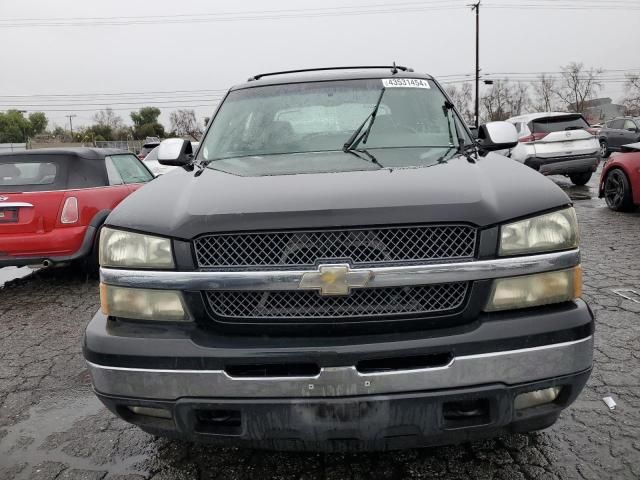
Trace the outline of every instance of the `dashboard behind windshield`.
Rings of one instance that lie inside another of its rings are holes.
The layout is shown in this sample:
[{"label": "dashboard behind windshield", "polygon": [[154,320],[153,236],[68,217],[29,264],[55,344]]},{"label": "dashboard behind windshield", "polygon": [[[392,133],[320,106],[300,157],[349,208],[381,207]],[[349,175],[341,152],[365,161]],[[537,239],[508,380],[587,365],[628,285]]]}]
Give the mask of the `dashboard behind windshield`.
[{"label": "dashboard behind windshield", "polygon": [[[357,80],[287,84],[242,89],[231,92],[221,106],[198,153],[198,158],[207,161],[238,157],[313,152],[338,151],[373,110],[384,86],[385,91],[366,145],[360,145],[366,149],[408,147],[446,147],[458,144],[453,117],[443,107],[445,97],[435,83],[429,80],[419,80],[394,84],[382,79]],[[459,134],[466,138],[466,131]],[[458,131],[462,130],[458,122]]]}]

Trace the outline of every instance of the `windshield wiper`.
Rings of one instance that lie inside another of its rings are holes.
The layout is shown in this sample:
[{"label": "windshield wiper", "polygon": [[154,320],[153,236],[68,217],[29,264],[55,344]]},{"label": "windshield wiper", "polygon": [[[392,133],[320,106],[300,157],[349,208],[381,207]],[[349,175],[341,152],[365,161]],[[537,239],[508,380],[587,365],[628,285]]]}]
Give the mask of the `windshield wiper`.
[{"label": "windshield wiper", "polygon": [[371,162],[375,164],[381,168],[385,168],[384,167],[377,159],[377,158],[366,149],[353,149],[348,151],[351,152],[356,151],[365,154],[371,161]]},{"label": "windshield wiper", "polygon": [[[375,119],[385,91],[385,88],[383,87],[373,110],[359,127],[355,130],[351,136],[343,146],[343,151],[348,152],[351,150],[355,150],[362,140],[366,144],[370,132]],[[360,134],[368,121],[369,123],[365,131],[360,136]]]},{"label": "windshield wiper", "polygon": [[[475,143],[469,144],[465,143],[464,139],[459,130],[454,118],[453,125],[455,130],[457,141],[457,148],[456,153],[465,156],[468,162],[475,163],[475,159],[470,155],[474,152],[477,156],[477,147]],[[446,99],[442,108],[444,113],[447,118],[449,138],[451,148],[455,147],[453,134],[452,123],[454,104]]]},{"label": "windshield wiper", "polygon": [[[452,113],[454,107],[453,103],[446,99],[442,107],[444,115],[447,119],[448,130],[450,146],[454,148],[454,141],[452,125],[451,118],[453,116]],[[457,125],[456,128],[456,135],[460,144],[459,132],[457,130]]]}]

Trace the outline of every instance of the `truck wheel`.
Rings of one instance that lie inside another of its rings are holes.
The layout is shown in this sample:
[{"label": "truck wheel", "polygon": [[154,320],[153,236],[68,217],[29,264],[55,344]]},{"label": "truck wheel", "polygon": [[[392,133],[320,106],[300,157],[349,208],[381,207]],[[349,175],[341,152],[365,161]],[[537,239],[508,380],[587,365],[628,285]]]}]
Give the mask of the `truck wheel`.
[{"label": "truck wheel", "polygon": [[624,172],[618,168],[614,168],[608,172],[605,180],[604,189],[604,197],[609,208],[615,211],[629,211],[633,209],[632,193],[630,184]]},{"label": "truck wheel", "polygon": [[587,184],[590,179],[592,175],[592,172],[580,172],[582,173],[578,173],[570,174],[569,176],[572,182],[576,185],[581,186]]},{"label": "truck wheel", "polygon": [[609,157],[611,153],[608,148],[607,142],[601,139],[600,144],[600,154],[603,159]]}]

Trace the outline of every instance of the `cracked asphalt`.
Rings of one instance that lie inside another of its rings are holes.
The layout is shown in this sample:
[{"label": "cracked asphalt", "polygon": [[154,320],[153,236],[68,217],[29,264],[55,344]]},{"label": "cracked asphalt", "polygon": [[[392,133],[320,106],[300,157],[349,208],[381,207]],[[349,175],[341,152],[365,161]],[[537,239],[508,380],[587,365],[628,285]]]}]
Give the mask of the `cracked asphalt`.
[{"label": "cracked asphalt", "polygon": [[[594,371],[586,389],[553,427],[541,432],[455,446],[374,454],[303,454],[217,448],[155,438],[113,417],[93,396],[81,351],[83,329],[99,306],[97,282],[69,269],[39,271],[0,287],[0,479],[116,480],[169,479],[373,479],[389,478],[504,479],[640,479],[640,304],[617,295],[615,289],[633,289],[640,293],[640,213],[622,214],[611,212],[595,195],[595,175],[589,187],[573,187],[561,177],[554,178],[574,199],[581,224],[584,277],[584,297],[595,311],[597,324]],[[614,397],[618,407],[610,412],[601,399],[606,396]]]}]

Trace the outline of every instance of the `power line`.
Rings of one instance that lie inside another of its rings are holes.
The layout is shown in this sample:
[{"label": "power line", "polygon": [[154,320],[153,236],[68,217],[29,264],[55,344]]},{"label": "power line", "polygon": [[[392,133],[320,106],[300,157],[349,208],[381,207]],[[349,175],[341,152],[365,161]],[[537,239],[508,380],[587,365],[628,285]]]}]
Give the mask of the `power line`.
[{"label": "power line", "polygon": [[[75,108],[53,109],[46,109],[38,109],[38,111],[43,112],[67,112],[71,110],[75,112],[95,112],[100,109],[92,108],[85,109],[81,108]],[[170,108],[178,109],[193,108],[200,108],[205,107],[210,108],[216,105],[214,104],[199,104],[197,105],[179,105],[171,106]],[[136,109],[128,108],[113,108],[112,111],[131,111]],[[11,108],[4,108],[5,111],[13,109]],[[138,105],[145,106],[149,105],[140,104]]]},{"label": "power line", "polygon": [[576,10],[583,11],[606,10],[612,11],[617,10],[636,11],[640,10],[640,6],[637,4],[622,4],[618,5],[596,4],[585,4],[581,2],[577,4],[507,4],[489,3],[485,5],[486,8],[495,9],[536,9],[559,10]]},{"label": "power line", "polygon": [[[308,9],[292,9],[284,13],[269,13],[273,11],[265,11],[259,14],[249,14],[242,12],[219,14],[201,14],[190,17],[178,18],[174,15],[151,19],[136,17],[115,17],[115,21],[108,18],[86,20],[28,19],[21,21],[13,19],[6,19],[0,22],[0,26],[9,28],[18,27],[52,27],[109,26],[138,25],[185,24],[258,20],[272,20],[327,17],[336,16],[348,16],[369,14],[400,13],[460,9],[465,8],[463,4],[453,5],[445,0],[435,0],[440,3],[410,2],[398,3],[393,6],[385,5],[366,5],[349,7],[326,7],[312,11]],[[343,10],[335,10],[338,8],[343,8]]]},{"label": "power line", "polygon": [[[466,8],[465,3],[453,4],[446,0],[425,0],[421,2],[399,2],[392,4],[377,4],[297,9],[261,10],[191,14],[163,15],[146,16],[144,18],[123,16],[111,17],[67,17],[45,18],[13,18],[0,20],[0,26],[11,28],[18,27],[104,26],[178,24],[183,23],[205,23],[229,21],[274,20],[297,18],[313,18],[318,17],[392,13],[404,13],[458,9]],[[533,3],[487,3],[485,8],[504,9],[565,9],[586,11],[601,10],[640,10],[640,5],[634,2],[623,0],[611,2],[588,0],[572,3],[572,0],[560,0],[552,2],[541,0],[533,0]]]},{"label": "power line", "polygon": [[[127,102],[96,103],[88,102],[46,103],[26,103],[0,102],[0,109],[9,110],[24,108],[35,109],[41,111],[66,111],[70,110],[85,111],[94,111],[108,108],[115,111],[131,110],[138,106],[153,106],[176,109],[182,108],[209,107],[218,104],[224,97],[178,99],[163,101],[151,101],[147,99],[141,99],[137,101]],[[492,75],[484,75],[479,78],[484,80],[520,82],[527,83],[535,83],[539,81],[540,77],[511,77]],[[627,83],[628,79],[604,78],[596,77],[595,81],[602,84],[621,85]],[[439,82],[444,85],[471,83],[473,78],[465,79],[451,79]],[[546,77],[554,80],[562,80],[562,76]],[[587,80],[591,77],[578,77],[577,80]],[[185,104],[190,101],[199,103],[195,104]]]},{"label": "power line", "polygon": [[[77,102],[96,100],[103,100],[99,97],[107,97],[101,105],[122,104],[119,100],[131,100],[138,99],[145,102],[154,102],[158,100],[172,99],[176,102],[187,100],[191,101],[212,98],[218,99],[223,97],[228,89],[185,89],[183,90],[173,90],[138,92],[94,92],[59,94],[42,94],[0,95],[0,102],[22,103],[34,99],[51,104],[66,101]],[[483,72],[482,77],[509,76],[516,76],[516,80],[524,77],[536,80],[542,74],[561,78],[563,71],[558,71],[494,72]],[[638,68],[616,69],[603,69],[599,78],[626,81],[626,77],[622,75],[615,75],[615,73],[626,74],[640,74],[640,67]],[[436,79],[440,80],[440,84],[452,81],[464,82],[466,77],[472,77],[474,72],[464,73],[435,75]],[[127,98],[132,96],[136,98]],[[65,103],[65,105],[74,103]]]},{"label": "power line", "polygon": [[224,97],[218,96],[219,97],[205,98],[182,99],[170,100],[158,100],[140,99],[139,101],[131,102],[117,102],[119,101],[108,103],[42,103],[38,104],[22,103],[1,104],[4,105],[13,105],[30,107],[49,106],[72,106],[76,105],[81,106],[87,106],[108,107],[112,105],[137,105],[144,103],[151,105],[160,104],[171,104],[180,103],[185,100],[198,101],[219,101]]},{"label": "power line", "polygon": [[[485,72],[484,75],[529,75],[552,74],[561,74],[565,72],[561,70],[556,71],[538,71],[516,72]],[[631,73],[640,72],[640,67],[638,68],[616,69],[602,69],[602,73],[611,72],[622,72]],[[441,79],[439,78],[461,77],[474,75],[474,72],[469,72],[465,73],[454,74],[440,75],[436,75],[436,78]]]},{"label": "power line", "polygon": [[[117,111],[133,110],[125,105],[138,106],[157,106],[165,108],[194,108],[211,107],[221,101],[225,95],[212,92],[226,92],[226,89],[198,89],[190,90],[181,90],[138,92],[115,92],[93,93],[58,94],[4,95],[0,95],[0,106],[5,109],[36,108],[41,111],[47,112],[64,111],[95,111],[107,108]],[[562,80],[564,71],[557,71],[497,72],[488,72],[482,73],[482,80],[525,82],[537,82],[543,74],[548,78],[554,80]],[[596,81],[605,84],[622,84],[628,81],[627,74],[640,74],[640,68],[629,68],[627,69],[603,69],[601,73],[596,76]],[[443,85],[450,85],[471,82],[473,73],[457,73],[437,76]],[[585,80],[590,77],[580,76],[577,80]],[[152,97],[146,95],[160,95]]]},{"label": "power line", "polygon": [[[210,16],[225,16],[243,14],[271,14],[305,12],[324,11],[384,7],[390,7],[389,3],[378,3],[374,4],[355,5],[347,6],[317,7],[300,9],[298,8],[259,10],[235,11],[230,12],[200,13],[161,15],[145,15],[144,19],[155,19],[155,20],[193,17],[200,18]],[[0,20],[0,22],[27,21],[76,21],[93,20],[98,21],[121,20],[139,20],[141,17],[123,16],[115,16],[111,17],[64,17],[42,18],[12,18]],[[416,1],[394,2],[393,6],[421,6],[439,4],[451,5],[451,0],[424,0],[422,1]]]},{"label": "power line", "polygon": [[133,92],[121,92],[99,93],[60,94],[35,94],[13,95],[0,95],[0,98],[10,98],[33,97],[82,97],[87,96],[91,97],[106,96],[130,96],[134,95],[138,96],[143,95],[157,95],[166,96],[162,94],[171,95],[185,93],[185,94],[196,93],[200,93],[204,94],[209,93],[213,94],[226,92],[229,89],[196,89],[192,90],[181,90],[159,91]]}]

